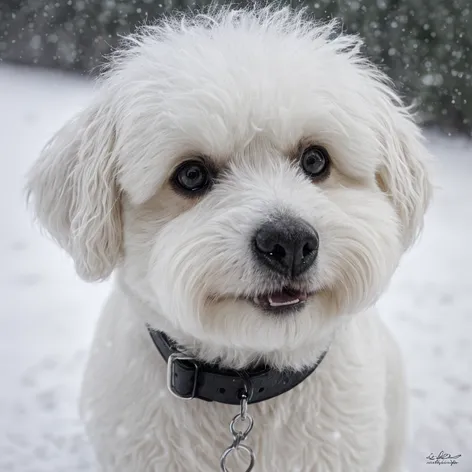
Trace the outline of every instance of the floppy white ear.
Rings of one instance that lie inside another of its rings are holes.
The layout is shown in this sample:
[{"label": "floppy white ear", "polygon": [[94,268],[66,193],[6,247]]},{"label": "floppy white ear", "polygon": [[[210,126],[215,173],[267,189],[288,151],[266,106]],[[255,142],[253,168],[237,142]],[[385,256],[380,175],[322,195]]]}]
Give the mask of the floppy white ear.
[{"label": "floppy white ear", "polygon": [[404,247],[408,248],[415,240],[423,226],[423,218],[431,198],[432,186],[429,175],[428,166],[430,159],[428,152],[423,142],[423,138],[420,130],[414,122],[409,110],[403,106],[399,98],[391,91],[386,88],[381,87],[381,99],[375,104],[379,114],[377,118],[378,127],[377,129],[382,149],[382,162],[377,175],[377,181],[381,189],[387,193],[397,212],[401,225],[401,231]]},{"label": "floppy white ear", "polygon": [[64,126],[45,147],[39,159],[29,173],[27,186],[28,198],[32,197],[35,212],[41,224],[51,235],[72,257],[78,274],[85,280],[96,280],[103,279],[110,275],[120,256],[122,232],[120,200],[115,181],[116,173],[116,160],[113,149],[114,141],[114,117],[112,111],[100,103],[95,103]]}]

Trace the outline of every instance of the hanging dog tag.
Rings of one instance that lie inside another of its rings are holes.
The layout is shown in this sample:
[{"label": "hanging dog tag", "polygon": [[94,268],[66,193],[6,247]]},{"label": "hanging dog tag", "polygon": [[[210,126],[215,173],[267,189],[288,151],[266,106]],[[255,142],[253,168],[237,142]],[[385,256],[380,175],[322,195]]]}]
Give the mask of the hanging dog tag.
[{"label": "hanging dog tag", "polygon": [[249,455],[250,459],[250,463],[248,467],[244,472],[251,472],[255,464],[255,457],[254,453],[251,448],[241,444],[237,446],[232,445],[226,449],[222,455],[220,464],[221,468],[221,472],[230,472],[226,466],[226,459],[230,456],[232,452],[237,451],[244,451]]},{"label": "hanging dog tag", "polygon": [[[220,468],[221,472],[230,472],[226,466],[227,458],[233,453],[241,451],[249,456],[249,465],[244,472],[251,472],[255,464],[255,454],[251,448],[241,443],[245,440],[253,428],[254,422],[252,416],[247,413],[247,408],[248,404],[247,399],[247,395],[243,394],[241,398],[240,411],[232,420],[230,424],[230,431],[233,437],[233,442],[223,453],[220,460]],[[247,423],[246,430],[238,430],[236,424],[238,421],[244,424]]]}]

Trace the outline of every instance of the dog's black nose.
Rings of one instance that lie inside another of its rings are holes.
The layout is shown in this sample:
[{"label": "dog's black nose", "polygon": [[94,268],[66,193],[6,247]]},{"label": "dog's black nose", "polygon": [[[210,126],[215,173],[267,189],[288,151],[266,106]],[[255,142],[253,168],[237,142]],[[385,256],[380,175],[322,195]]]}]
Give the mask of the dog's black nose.
[{"label": "dog's black nose", "polygon": [[257,231],[254,238],[254,251],[258,260],[267,267],[273,271],[285,276],[298,276],[312,266],[318,253],[319,241],[317,232],[307,223],[300,219],[286,216],[278,218],[263,224]]}]

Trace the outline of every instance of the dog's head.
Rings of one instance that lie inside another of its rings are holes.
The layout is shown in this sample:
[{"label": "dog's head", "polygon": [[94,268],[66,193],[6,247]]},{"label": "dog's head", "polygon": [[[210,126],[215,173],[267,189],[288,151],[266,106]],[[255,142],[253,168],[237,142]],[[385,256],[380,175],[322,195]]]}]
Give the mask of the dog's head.
[{"label": "dog's head", "polygon": [[156,318],[146,320],[157,327],[164,316],[174,329],[208,345],[272,356],[276,364],[305,362],[290,359],[289,353],[329,335],[341,316],[356,313],[374,303],[387,284],[401,256],[419,232],[430,195],[430,184],[425,166],[426,154],[418,129],[382,74],[360,56],[358,39],[342,35],[333,38],[333,26],[314,25],[288,10],[265,9],[242,12],[223,11],[207,16],[163,22],[129,39],[129,48],[116,55],[110,71],[103,78],[101,91],[91,106],[57,133],[30,174],[29,186],[40,222],[75,260],[77,271],[86,280],[104,279],[118,266],[121,278],[135,294],[155,308]]}]

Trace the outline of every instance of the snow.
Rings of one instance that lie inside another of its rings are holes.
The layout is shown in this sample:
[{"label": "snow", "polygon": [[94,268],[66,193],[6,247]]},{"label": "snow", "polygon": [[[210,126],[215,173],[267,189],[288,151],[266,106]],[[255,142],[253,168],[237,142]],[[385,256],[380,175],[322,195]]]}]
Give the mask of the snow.
[{"label": "snow", "polygon": [[92,456],[84,440],[76,406],[82,368],[99,309],[108,291],[108,285],[91,285],[81,282],[75,274],[71,261],[37,230],[26,211],[23,192],[24,175],[42,147],[55,130],[85,104],[91,95],[90,85],[84,81],[56,73],[0,66],[0,138],[4,171],[0,173],[0,214],[3,222],[0,234],[0,464],[0,472],[72,472],[93,470],[89,466]]},{"label": "snow", "polygon": [[[68,257],[38,232],[26,210],[22,191],[25,173],[47,140],[64,121],[87,104],[92,95],[92,88],[86,80],[61,73],[0,65],[0,138],[4,168],[0,175],[0,218],[4,222],[0,236],[0,395],[0,472],[91,472],[96,470],[78,418],[76,404],[82,370],[98,314],[110,284],[86,284],[79,280]],[[462,454],[453,472],[470,472],[472,468],[472,310],[472,248],[472,143],[460,138],[452,138],[430,132],[428,136],[430,150],[438,157],[436,177],[438,187],[434,203],[428,215],[422,239],[405,258],[388,291],[379,304],[384,318],[396,336],[406,359],[411,392],[411,443],[408,456],[409,472],[432,472],[432,466],[426,464],[426,455],[443,451],[453,455]]]}]

